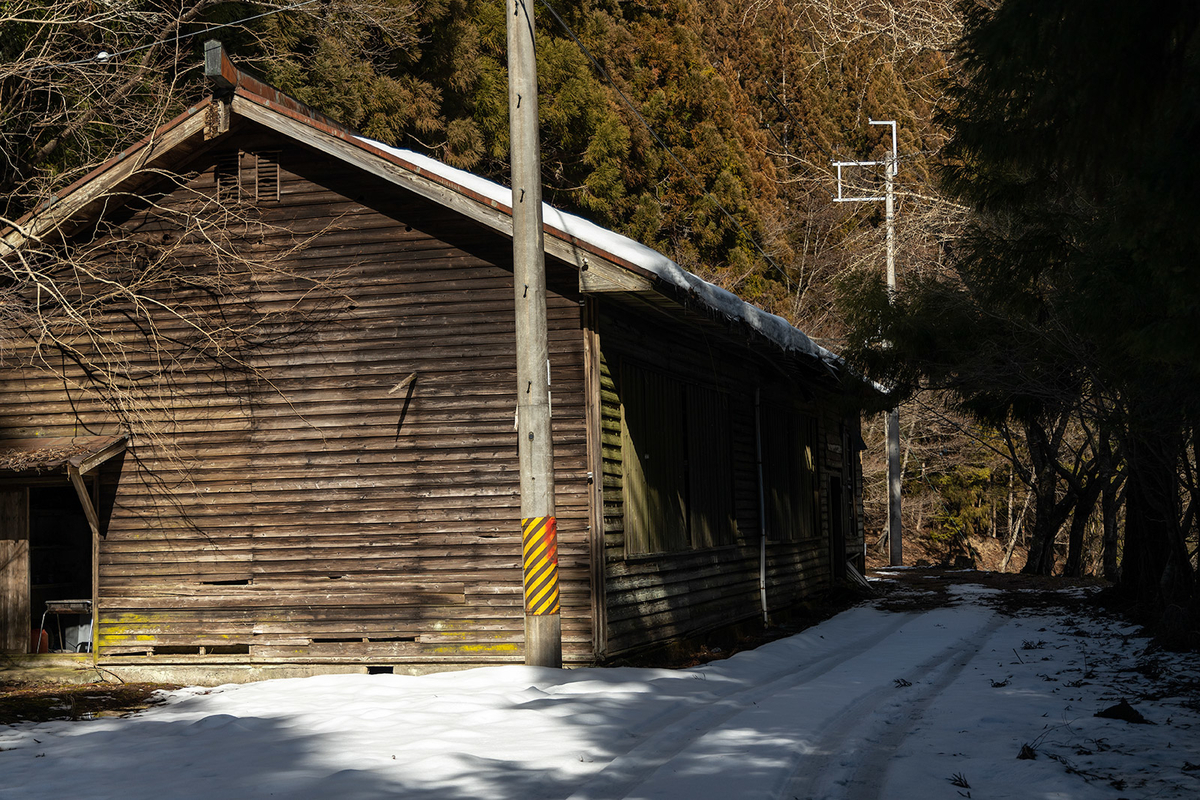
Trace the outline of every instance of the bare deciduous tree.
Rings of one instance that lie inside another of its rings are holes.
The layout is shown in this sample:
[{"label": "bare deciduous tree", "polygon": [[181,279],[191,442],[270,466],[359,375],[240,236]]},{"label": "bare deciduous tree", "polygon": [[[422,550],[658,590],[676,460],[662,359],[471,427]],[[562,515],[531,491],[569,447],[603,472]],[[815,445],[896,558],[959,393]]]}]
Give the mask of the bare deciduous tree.
[{"label": "bare deciduous tree", "polygon": [[[337,295],[338,276],[300,274],[293,258],[324,231],[299,235],[268,223],[237,193],[196,187],[196,172],[174,172],[150,159],[156,130],[204,94],[202,37],[218,33],[253,43],[245,48],[265,60],[305,31],[319,30],[352,49],[405,47],[415,42],[414,6],[405,0],[267,2],[257,7],[212,0],[96,3],[89,0],[14,0],[0,8],[0,271],[0,360],[40,369],[74,396],[95,398],[121,427],[152,443],[167,444],[176,408],[168,399],[188,380],[262,381],[252,356],[319,319],[322,311],[314,297]],[[72,185],[121,153],[122,180],[88,182],[83,192],[71,194]],[[152,225],[138,227],[108,220],[110,211],[141,208]],[[258,291],[262,284],[292,287],[286,295]],[[196,271],[197,262],[215,267]]]}]

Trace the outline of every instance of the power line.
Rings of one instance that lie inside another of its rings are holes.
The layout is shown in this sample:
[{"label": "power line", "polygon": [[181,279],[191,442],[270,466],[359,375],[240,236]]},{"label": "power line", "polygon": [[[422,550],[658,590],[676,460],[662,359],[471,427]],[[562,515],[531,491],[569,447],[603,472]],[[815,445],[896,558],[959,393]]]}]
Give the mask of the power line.
[{"label": "power line", "polygon": [[209,26],[202,30],[179,35],[157,42],[141,45],[112,53],[102,50],[94,56],[67,62],[35,65],[27,71],[31,72],[94,63],[106,64],[117,58],[157,46],[189,39],[221,29],[240,25],[244,23],[303,7],[320,1],[318,0],[304,0],[289,6],[273,9],[263,13],[233,21]]},{"label": "power line", "polygon": [[746,229],[720,202],[717,197],[704,188],[704,184],[672,151],[651,127],[647,121],[579,38],[547,0],[540,0],[541,4],[545,7],[568,36],[574,41],[591,63],[614,90],[640,123],[657,143],[692,180],[701,188],[704,193],[755,247],[762,256],[783,278],[790,291],[793,286],[793,282],[784,269],[771,258]]}]

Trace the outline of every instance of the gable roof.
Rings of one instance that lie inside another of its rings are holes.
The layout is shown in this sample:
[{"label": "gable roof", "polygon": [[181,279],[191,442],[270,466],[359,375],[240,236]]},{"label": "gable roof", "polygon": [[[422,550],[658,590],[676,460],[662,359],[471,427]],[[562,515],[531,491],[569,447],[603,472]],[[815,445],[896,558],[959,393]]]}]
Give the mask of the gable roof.
[{"label": "gable roof", "polygon": [[[123,195],[135,192],[138,183],[152,180],[154,162],[181,148],[194,150],[229,130],[231,117],[242,117],[414,193],[511,238],[512,232],[511,189],[409,150],[400,149],[364,137],[236,68],[216,41],[206,43],[206,74],[222,94],[207,97],[136,145],[125,150],[41,205],[0,236],[0,258],[73,218],[88,218],[119,186]],[[709,314],[742,325],[788,353],[819,364],[834,375],[845,372],[842,360],[786,321],[689,272],[664,255],[632,239],[543,203],[544,252],[580,269],[582,290],[652,293],[705,309]]]}]

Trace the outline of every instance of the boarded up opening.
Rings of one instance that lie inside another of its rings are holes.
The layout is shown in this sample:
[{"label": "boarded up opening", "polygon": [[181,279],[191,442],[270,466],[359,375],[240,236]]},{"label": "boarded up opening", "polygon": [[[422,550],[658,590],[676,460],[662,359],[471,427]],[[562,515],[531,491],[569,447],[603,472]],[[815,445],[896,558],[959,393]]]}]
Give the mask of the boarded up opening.
[{"label": "boarded up opening", "polygon": [[278,202],[280,195],[279,168],[279,151],[258,153],[256,161],[256,174],[255,178],[256,198],[260,203],[269,202]]},{"label": "boarded up opening", "polygon": [[240,198],[241,191],[240,152],[235,151],[218,154],[214,168],[214,179],[218,201],[223,202],[237,202]]},{"label": "boarded up opening", "polygon": [[728,396],[711,388],[688,385],[686,396],[688,505],[691,545],[695,550],[732,544],[734,531],[732,445]]},{"label": "boarded up opening", "polygon": [[626,552],[631,555],[682,550],[688,547],[687,518],[684,509],[686,482],[684,471],[685,453],[685,432],[682,413],[683,388],[680,383],[660,374],[626,364],[623,368],[620,387],[622,406],[622,448],[624,468]]}]

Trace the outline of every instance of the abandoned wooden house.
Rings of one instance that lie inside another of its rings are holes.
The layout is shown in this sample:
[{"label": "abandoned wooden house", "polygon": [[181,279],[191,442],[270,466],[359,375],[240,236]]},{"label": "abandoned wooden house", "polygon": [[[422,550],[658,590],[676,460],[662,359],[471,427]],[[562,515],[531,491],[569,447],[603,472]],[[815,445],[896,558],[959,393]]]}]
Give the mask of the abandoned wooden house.
[{"label": "abandoned wooden house", "polygon": [[[105,309],[102,331],[74,338],[9,334],[0,358],[0,647],[10,654],[58,652],[123,676],[215,681],[339,671],[414,671],[522,661],[523,638],[511,233],[508,190],[418,155],[369,141],[242,73],[221,54],[212,94],[3,234],[0,258],[12,258],[38,231],[64,230],[61,246],[83,248],[91,261],[150,272],[170,262],[178,269],[144,288],[151,310]],[[751,307],[631,240],[547,207],[545,235],[564,661],[569,665],[604,663],[646,648],[776,612],[844,577],[863,557],[858,382],[839,360],[781,319]],[[216,207],[224,217],[216,227],[193,221]],[[199,334],[186,320],[219,320]]]}]

